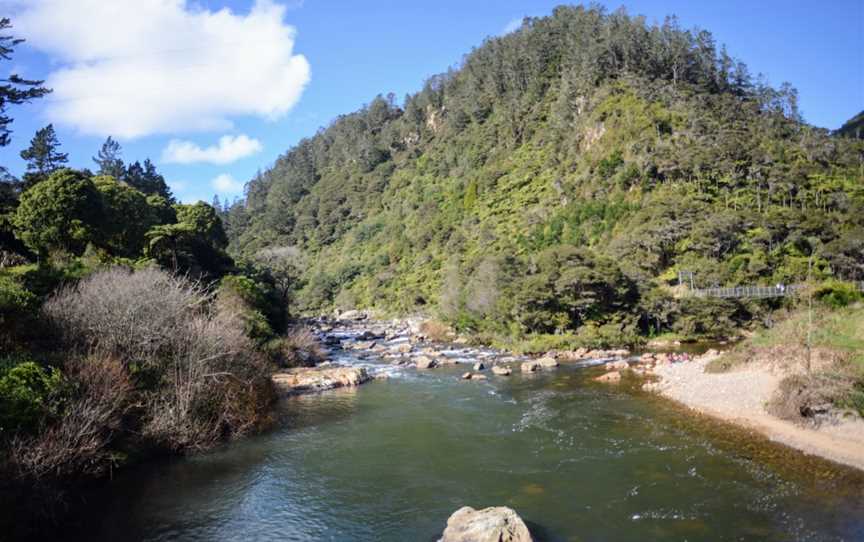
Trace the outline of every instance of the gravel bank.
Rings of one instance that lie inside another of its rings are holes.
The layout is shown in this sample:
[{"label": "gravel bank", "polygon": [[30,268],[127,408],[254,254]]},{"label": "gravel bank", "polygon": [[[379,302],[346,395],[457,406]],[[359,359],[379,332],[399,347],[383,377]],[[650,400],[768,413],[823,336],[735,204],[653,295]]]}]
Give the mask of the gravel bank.
[{"label": "gravel bank", "polygon": [[711,358],[703,357],[690,362],[666,365],[656,367],[654,373],[661,378],[657,391],[663,395],[702,413],[755,430],[771,439],[809,454],[819,456],[843,464],[864,470],[864,421],[859,419],[843,421],[835,425],[824,425],[817,429],[800,426],[774,417],[767,412],[764,405],[772,396],[783,376],[762,367],[748,367],[741,370],[719,374],[707,373],[703,370]]}]

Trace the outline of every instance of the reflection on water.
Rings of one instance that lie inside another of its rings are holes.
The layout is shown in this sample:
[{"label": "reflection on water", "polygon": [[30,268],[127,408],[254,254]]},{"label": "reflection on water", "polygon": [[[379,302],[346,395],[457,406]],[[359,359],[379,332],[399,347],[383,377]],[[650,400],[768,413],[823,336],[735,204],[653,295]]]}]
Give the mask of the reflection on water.
[{"label": "reflection on water", "polygon": [[452,367],[369,383],[361,388],[297,397],[283,403],[283,428],[206,455],[127,473],[89,508],[84,540],[260,540],[435,541],[451,512],[462,506],[508,505],[518,510],[541,540],[864,540],[864,484],[857,474],[790,452],[738,431],[693,417],[658,399],[590,382],[591,369],[567,369],[523,379],[522,375],[478,381],[460,381],[461,368]]}]

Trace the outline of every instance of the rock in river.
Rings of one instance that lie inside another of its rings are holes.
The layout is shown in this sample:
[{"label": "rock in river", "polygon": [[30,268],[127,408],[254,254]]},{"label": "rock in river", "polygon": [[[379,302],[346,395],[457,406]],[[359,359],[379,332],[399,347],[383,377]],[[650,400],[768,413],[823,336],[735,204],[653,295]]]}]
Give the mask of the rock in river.
[{"label": "rock in river", "polygon": [[551,357],[547,356],[521,363],[521,372],[534,372],[543,369],[553,369],[559,366],[558,361]]},{"label": "rock in river", "polygon": [[431,369],[437,367],[437,362],[433,359],[425,355],[417,356],[415,364],[417,369]]},{"label": "rock in river", "polygon": [[494,365],[491,370],[495,375],[504,376],[509,376],[512,372],[510,368],[505,366],[498,365]]},{"label": "rock in river", "polygon": [[271,378],[276,386],[282,393],[291,394],[319,391],[346,386],[357,386],[371,379],[365,368],[349,367],[328,367],[326,368],[299,368],[273,374]]},{"label": "rock in river", "polygon": [[453,513],[448,520],[446,528],[439,542],[534,542],[526,525],[513,509],[506,507],[493,507],[477,510],[466,506]]}]

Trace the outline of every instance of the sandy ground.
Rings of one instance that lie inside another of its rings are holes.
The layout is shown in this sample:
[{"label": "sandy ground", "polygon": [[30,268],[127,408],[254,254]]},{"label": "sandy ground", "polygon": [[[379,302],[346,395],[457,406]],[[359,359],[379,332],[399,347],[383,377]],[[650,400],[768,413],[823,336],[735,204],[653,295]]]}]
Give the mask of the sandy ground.
[{"label": "sandy ground", "polygon": [[710,358],[698,358],[691,362],[659,366],[654,371],[661,379],[657,392],[700,412],[758,431],[772,440],[813,455],[864,470],[864,421],[859,419],[844,421],[836,425],[824,425],[818,429],[802,427],[774,417],[767,413],[764,406],[772,395],[782,377],[766,368],[754,367],[722,374],[705,373],[704,368]]}]

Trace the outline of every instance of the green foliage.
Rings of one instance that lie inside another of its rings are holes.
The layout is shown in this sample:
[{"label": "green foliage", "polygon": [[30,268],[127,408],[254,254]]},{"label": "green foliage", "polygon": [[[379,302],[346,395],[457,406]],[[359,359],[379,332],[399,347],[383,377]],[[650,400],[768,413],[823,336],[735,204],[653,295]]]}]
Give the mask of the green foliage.
[{"label": "green foliage", "polygon": [[17,236],[34,252],[45,255],[52,251],[61,251],[80,255],[88,243],[98,240],[98,226],[103,219],[103,212],[100,195],[91,179],[82,173],[64,168],[54,173],[47,179],[24,193],[12,221]]},{"label": "green foliage", "polygon": [[221,279],[218,292],[219,300],[223,306],[230,306],[232,310],[238,312],[243,320],[246,334],[259,345],[263,345],[277,336],[275,330],[281,330],[285,327],[284,308],[273,288],[242,275],[227,275]]},{"label": "green foliage", "polygon": [[35,307],[37,298],[34,294],[25,288],[16,280],[8,276],[0,275],[0,324],[8,320],[6,319],[17,317],[30,311]]},{"label": "green foliage", "polygon": [[164,216],[164,212],[159,200],[146,197],[143,193],[108,176],[99,176],[92,179],[101,196],[103,207],[103,221],[100,225],[100,242],[116,256],[135,257],[142,253],[145,245],[145,234],[150,228],[159,223]]},{"label": "green foliage", "polygon": [[814,295],[822,302],[835,309],[845,307],[862,299],[862,293],[858,288],[856,284],[830,279],[820,284],[815,290]]},{"label": "green foliage", "polygon": [[304,255],[304,273],[292,278],[298,307],[311,313],[337,305],[375,306],[389,312],[432,311],[464,330],[505,336],[542,333],[573,334],[634,318],[641,334],[675,332],[690,338],[731,336],[756,313],[742,306],[676,300],[666,291],[682,269],[696,271],[695,286],[791,284],[807,279],[812,261],[816,276],[864,280],[864,193],[859,156],[864,144],[802,124],[797,109],[797,95],[791,87],[772,88],[752,80],[745,65],[728,57],[707,32],[681,30],[672,18],[654,27],[621,11],[607,13],[601,8],[560,7],[550,17],[531,19],[520,31],[488,40],[466,57],[461,68],[432,78],[399,108],[390,97],[379,97],[357,112],[340,117],[315,136],[298,144],[248,183],[247,197],[222,212],[231,217],[230,250],[249,259],[268,247],[290,247]]},{"label": "green foliage", "polygon": [[42,180],[68,162],[68,154],[59,152],[60,144],[52,125],[52,123],[37,131],[31,142],[30,146],[19,154],[27,163],[27,171]]},{"label": "green foliage", "polygon": [[[197,275],[221,276],[231,269],[233,262],[224,251],[227,240],[221,221],[215,209],[206,203],[200,202],[190,205],[178,204],[173,207],[178,221],[173,224],[158,224],[145,233],[146,243],[145,256],[154,259],[161,265],[174,270],[188,272]],[[158,215],[159,207],[154,209]]]},{"label": "green foliage", "polygon": [[703,339],[710,339],[721,340],[736,336],[739,325],[749,319],[742,306],[733,301],[718,299],[687,298],[680,301],[680,314],[671,326],[672,331],[678,334],[686,340]]},{"label": "green foliage", "polygon": [[61,396],[64,384],[64,380],[60,371],[54,368],[44,369],[35,362],[26,361],[7,368],[0,365],[0,440],[22,431],[35,432],[46,417],[58,415],[61,404]]}]

